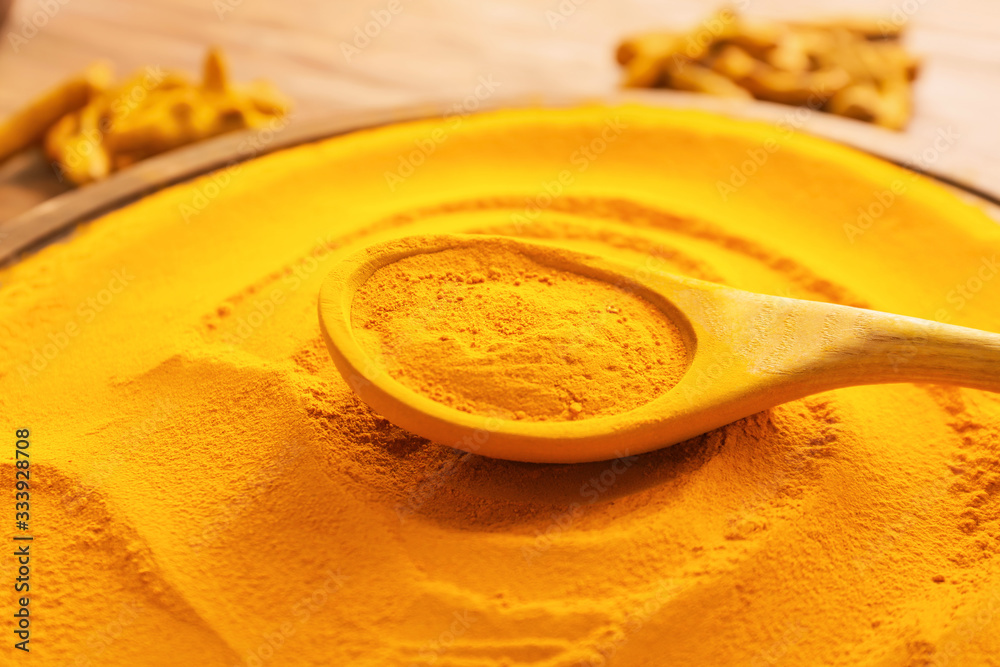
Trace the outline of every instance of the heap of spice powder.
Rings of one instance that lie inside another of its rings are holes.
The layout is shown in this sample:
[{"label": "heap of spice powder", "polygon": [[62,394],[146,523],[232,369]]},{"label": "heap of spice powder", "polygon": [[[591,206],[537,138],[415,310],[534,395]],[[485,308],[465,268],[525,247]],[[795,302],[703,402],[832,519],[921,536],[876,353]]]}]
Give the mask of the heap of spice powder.
[{"label": "heap of spice powder", "polygon": [[568,420],[622,413],[647,403],[677,383],[687,367],[687,350],[680,333],[663,312],[627,289],[583,275],[544,265],[514,250],[488,243],[411,256],[377,270],[358,290],[351,313],[356,338],[390,374],[406,386],[437,401],[466,412],[524,420]]},{"label": "heap of spice powder", "polygon": [[[543,465],[490,459],[425,440],[395,426],[363,404],[333,366],[317,320],[317,295],[336,259],[335,249],[397,235],[476,233],[540,240],[752,291],[865,307],[1000,332],[1000,225],[940,186],[890,163],[798,132],[689,110],[596,106],[576,109],[528,109],[467,116],[457,128],[440,119],[355,132],[250,160],[196,217],[182,214],[218,174],[166,188],[84,225],[73,235],[0,271],[0,487],[9,494],[25,458],[13,456],[16,430],[30,429],[30,532],[30,576],[31,652],[39,665],[254,667],[394,667],[762,665],[997,667],[1000,643],[1000,394],[946,386],[902,384],[847,388],[793,401],[660,451],[594,463]],[[389,197],[385,177],[416,144],[442,130],[449,139]],[[719,197],[718,181],[769,139],[781,146],[734,197]],[[897,181],[908,187],[874,224],[857,227],[859,208]],[[567,169],[562,193],[524,219],[526,199]],[[624,130],[596,159],[580,164],[571,158],[614,125]],[[24,663],[7,626],[0,665]],[[12,555],[0,558],[0,581],[13,584],[20,566]],[[513,258],[492,257],[475,289],[486,289],[489,265],[516,272]],[[641,312],[616,294],[614,304],[633,326]],[[582,395],[585,416],[602,384],[594,382]],[[9,621],[17,609],[12,592],[0,606]],[[610,306],[609,291],[585,301]],[[463,290],[470,283],[422,280]],[[415,284],[391,281],[401,296]],[[624,326],[605,311],[611,332]]]}]

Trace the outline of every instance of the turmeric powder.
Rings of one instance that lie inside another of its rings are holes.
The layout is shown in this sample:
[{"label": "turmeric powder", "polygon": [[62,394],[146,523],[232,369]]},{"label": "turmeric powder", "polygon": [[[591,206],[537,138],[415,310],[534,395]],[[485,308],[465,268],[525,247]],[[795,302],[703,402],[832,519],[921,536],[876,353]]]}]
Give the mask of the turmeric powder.
[{"label": "turmeric powder", "polygon": [[375,358],[382,359],[391,375],[411,388],[445,404],[469,413],[490,414],[509,419],[564,420],[616,414],[642,405],[676,384],[685,369],[687,358],[683,340],[673,323],[652,305],[621,288],[566,271],[546,267],[514,251],[486,246],[414,255],[379,269],[359,290],[354,301],[352,319],[356,336]]},{"label": "turmeric powder", "polygon": [[[39,664],[120,666],[415,665],[440,667],[613,665],[991,665],[1000,653],[1000,397],[968,389],[900,384],[838,390],[783,405],[662,451],[591,464],[535,465],[488,459],[414,437],[368,409],[339,376],[324,346],[316,314],[316,293],[337,255],[399,234],[480,233],[527,237],[582,248],[628,263],[773,294],[848,304],[998,331],[1000,228],[981,211],[926,179],[850,149],[774,127],[691,111],[592,107],[560,110],[516,110],[470,116],[457,128],[437,119],[354,133],[251,160],[186,224],[182,211],[213,177],[169,187],[86,224],[74,236],[0,271],[0,489],[13,489],[15,430],[31,430],[31,653]],[[718,186],[751,152],[772,139],[777,148],[741,187],[723,197]],[[389,194],[386,176],[428,136],[449,136]],[[883,190],[897,193],[893,202],[859,227],[858,218]],[[15,581],[14,558],[0,557],[0,582]],[[610,121],[623,129],[613,143],[597,144]],[[22,657],[7,638],[0,650],[5,665]],[[14,601],[5,595],[0,610],[10,620]]]}]

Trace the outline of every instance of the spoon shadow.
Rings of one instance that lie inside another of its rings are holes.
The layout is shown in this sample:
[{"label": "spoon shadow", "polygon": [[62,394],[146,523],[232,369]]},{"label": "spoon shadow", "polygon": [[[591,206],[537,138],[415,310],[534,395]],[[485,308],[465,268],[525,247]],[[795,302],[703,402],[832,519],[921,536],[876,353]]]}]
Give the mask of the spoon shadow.
[{"label": "spoon shadow", "polygon": [[671,447],[634,455],[624,452],[620,458],[604,461],[568,464],[527,463],[486,457],[451,449],[426,441],[419,448],[437,448],[448,452],[447,464],[435,469],[413,469],[410,475],[420,481],[408,490],[394,507],[400,519],[429,522],[453,529],[493,532],[521,529],[530,532],[541,527],[577,522],[589,513],[615,505],[616,520],[641,511],[650,503],[652,489],[656,489],[656,503],[660,506],[681,502],[691,479],[735,441],[744,451],[735,456],[742,458],[755,456],[753,449],[744,447],[748,432],[758,434],[760,447],[767,447],[770,433],[776,429],[767,410]]}]

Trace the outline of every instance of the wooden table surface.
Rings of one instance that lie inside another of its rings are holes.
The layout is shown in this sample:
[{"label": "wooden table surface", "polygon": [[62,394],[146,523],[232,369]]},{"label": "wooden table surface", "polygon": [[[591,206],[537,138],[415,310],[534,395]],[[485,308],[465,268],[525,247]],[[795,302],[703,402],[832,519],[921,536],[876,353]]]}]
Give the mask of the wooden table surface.
[{"label": "wooden table surface", "polygon": [[[207,44],[221,45],[228,54],[234,79],[269,78],[296,101],[299,119],[466,98],[484,78],[495,83],[497,99],[527,100],[539,94],[598,96],[616,91],[620,77],[612,49],[623,34],[653,28],[692,28],[717,5],[683,0],[17,0],[0,45],[0,115],[7,114],[43,90],[97,58],[112,61],[121,76],[147,65],[197,72]],[[916,90],[916,117],[904,134],[864,128],[861,143],[889,144],[897,156],[919,157],[943,131],[957,138],[926,167],[1000,195],[1000,134],[995,130],[1000,92],[1000,3],[988,0],[736,0],[729,3],[750,18],[812,19],[855,14],[881,16],[908,23],[908,47],[924,57],[925,65]],[[0,222],[64,190],[39,154],[24,154],[0,166]],[[365,44],[356,35],[379,15],[384,23]]]}]

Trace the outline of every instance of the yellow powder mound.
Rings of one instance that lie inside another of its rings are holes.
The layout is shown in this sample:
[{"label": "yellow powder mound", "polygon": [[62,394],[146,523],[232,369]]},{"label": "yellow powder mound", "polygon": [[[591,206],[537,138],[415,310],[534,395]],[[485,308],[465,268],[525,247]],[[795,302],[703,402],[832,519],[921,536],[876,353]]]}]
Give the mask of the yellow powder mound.
[{"label": "yellow powder mound", "polygon": [[529,420],[564,420],[622,413],[642,405],[677,383],[686,368],[687,354],[680,333],[664,314],[639,297],[611,284],[543,265],[514,251],[485,245],[481,248],[465,248],[411,256],[378,270],[357,292],[352,308],[352,321],[358,341],[401,383],[435,400],[466,412]]},{"label": "yellow powder mound", "polygon": [[[439,446],[400,430],[358,402],[329,359],[317,320],[317,293],[337,253],[396,236],[459,232],[542,238],[656,271],[670,271],[772,294],[850,304],[1000,332],[1000,225],[931,182],[861,154],[776,127],[691,112],[599,107],[507,112],[360,132],[279,153],[151,195],[0,273],[0,472],[8,545],[14,526],[15,429],[31,431],[31,656],[39,665],[262,667],[351,666],[522,667],[709,665],[977,666],[1000,665],[1000,396],[939,386],[887,385],[839,390],[790,403],[658,452],[580,465],[536,465],[492,460]],[[0,584],[11,587],[16,576],[14,557],[0,556]],[[7,623],[0,664],[20,664]],[[9,587],[0,608],[10,622],[15,604]]]}]

